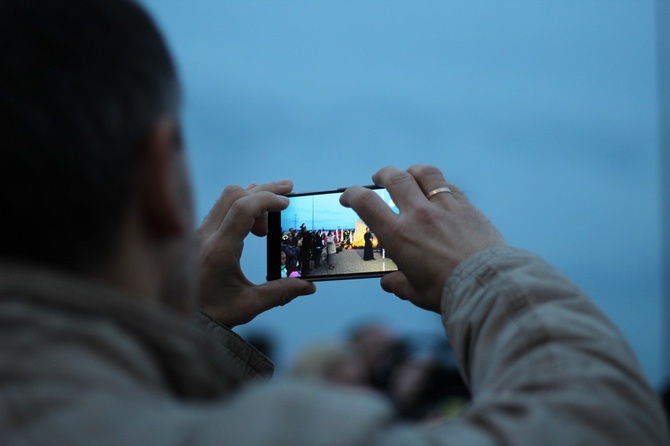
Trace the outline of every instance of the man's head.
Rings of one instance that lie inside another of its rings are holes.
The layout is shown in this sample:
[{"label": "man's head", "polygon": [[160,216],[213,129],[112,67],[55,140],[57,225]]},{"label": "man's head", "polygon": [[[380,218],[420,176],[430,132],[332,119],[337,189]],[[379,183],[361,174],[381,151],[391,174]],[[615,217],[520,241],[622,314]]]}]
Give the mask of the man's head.
[{"label": "man's head", "polygon": [[[0,163],[0,259],[50,265],[85,272],[95,271],[113,254],[134,189],[142,172],[139,167],[146,156],[148,142],[160,118],[177,116],[179,92],[175,67],[159,31],[140,7],[128,0],[3,0],[0,4],[0,130],[3,140]],[[176,125],[168,134],[175,151],[182,150]]]}]

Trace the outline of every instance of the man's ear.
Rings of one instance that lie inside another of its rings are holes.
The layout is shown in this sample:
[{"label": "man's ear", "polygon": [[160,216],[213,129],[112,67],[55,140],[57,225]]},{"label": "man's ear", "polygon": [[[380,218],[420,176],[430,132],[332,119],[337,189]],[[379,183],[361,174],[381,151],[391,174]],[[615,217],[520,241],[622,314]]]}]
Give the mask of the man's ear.
[{"label": "man's ear", "polygon": [[144,226],[151,236],[164,239],[178,238],[190,229],[190,209],[184,209],[184,194],[191,193],[182,189],[188,185],[185,168],[178,123],[174,119],[163,117],[157,121],[145,141],[139,167],[137,180],[140,211],[143,218]]}]

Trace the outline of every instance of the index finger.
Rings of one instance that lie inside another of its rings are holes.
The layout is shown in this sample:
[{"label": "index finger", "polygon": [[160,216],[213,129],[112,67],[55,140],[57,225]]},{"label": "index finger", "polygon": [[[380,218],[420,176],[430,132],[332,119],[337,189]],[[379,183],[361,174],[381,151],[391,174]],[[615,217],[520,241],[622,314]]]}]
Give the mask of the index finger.
[{"label": "index finger", "polygon": [[220,227],[218,232],[228,235],[236,240],[242,240],[251,232],[259,218],[261,218],[265,213],[275,211],[280,211],[286,208],[289,202],[288,198],[265,191],[262,191],[257,193],[240,198],[234,202],[224,219]]},{"label": "index finger", "polygon": [[268,191],[276,194],[281,195],[287,194],[291,192],[293,188],[293,183],[289,180],[281,180],[279,181],[271,182],[259,184],[255,183],[250,184],[246,189],[248,191],[252,193],[263,191]]},{"label": "index finger", "polygon": [[399,209],[406,209],[426,198],[424,193],[413,175],[406,171],[402,171],[394,167],[386,167],[379,170],[373,177],[373,181],[378,185],[386,188],[390,194]]},{"label": "index finger", "polygon": [[347,189],[340,198],[340,203],[344,206],[352,208],[367,225],[374,229],[375,233],[383,238],[384,234],[384,225],[398,217],[395,213],[381,197],[371,189],[359,186],[354,186]]},{"label": "index finger", "polygon": [[[290,180],[283,180],[279,181],[259,184],[253,183],[243,189],[239,186],[234,185],[230,185],[226,187],[200,226],[199,232],[211,233],[218,230],[233,204],[239,199],[246,196],[260,192],[271,192],[278,195],[283,195],[291,192],[293,185]],[[262,229],[258,229],[262,232]]]},{"label": "index finger", "polygon": [[[293,188],[293,183],[289,180],[281,180],[278,181],[260,184],[253,183],[247,187],[246,191],[249,193],[254,194],[261,192],[271,192],[278,195],[284,195],[290,193]],[[267,234],[268,230],[267,213],[265,213],[261,216],[257,217],[251,230],[254,235],[263,236]]]},{"label": "index finger", "polygon": [[220,227],[232,204],[238,199],[246,195],[246,192],[241,187],[234,185],[228,185],[221,194],[203,221],[198,229],[198,232],[204,234],[208,234],[216,232]]}]

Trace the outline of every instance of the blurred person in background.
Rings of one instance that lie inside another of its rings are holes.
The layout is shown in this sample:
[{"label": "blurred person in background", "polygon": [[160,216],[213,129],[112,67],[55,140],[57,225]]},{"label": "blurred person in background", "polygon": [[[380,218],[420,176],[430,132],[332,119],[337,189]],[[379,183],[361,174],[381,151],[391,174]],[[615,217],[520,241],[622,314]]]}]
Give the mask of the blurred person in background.
[{"label": "blurred person in background", "polygon": [[364,379],[362,362],[352,347],[347,342],[333,341],[324,341],[313,343],[303,348],[296,358],[290,370],[291,374],[297,377],[318,379],[335,384],[360,388],[367,387]]},{"label": "blurred person in background", "polygon": [[408,345],[388,327],[379,323],[364,323],[352,330],[349,335],[349,340],[362,361],[364,377],[367,385],[388,395],[390,379],[396,368],[408,358]]},{"label": "blurred person in background", "polygon": [[465,383],[462,379],[457,369],[446,367],[438,358],[430,357],[410,358],[399,366],[393,375],[389,387],[389,393],[399,417],[413,421],[429,421],[437,419],[449,419],[455,417],[465,409],[470,399],[470,393]]}]

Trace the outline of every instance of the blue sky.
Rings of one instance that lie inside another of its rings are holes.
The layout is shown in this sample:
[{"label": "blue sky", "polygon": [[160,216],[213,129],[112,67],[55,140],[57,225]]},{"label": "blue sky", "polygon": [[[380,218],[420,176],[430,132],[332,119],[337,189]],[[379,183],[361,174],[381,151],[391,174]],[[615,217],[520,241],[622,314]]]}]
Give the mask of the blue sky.
[{"label": "blue sky", "polygon": [[[296,193],[370,183],[371,174],[386,164],[404,168],[416,163],[435,164],[497,224],[510,243],[542,254],[586,290],[630,341],[648,378],[658,387],[663,377],[660,248],[660,169],[658,165],[657,90],[653,0],[513,1],[377,1],[143,0],[163,29],[178,63],[185,89],[184,126],[190,154],[200,220],[227,184],[246,184],[286,178],[294,180]],[[441,333],[440,319],[382,292],[376,279],[319,284],[317,293],[260,316],[240,332],[267,331],[277,340],[280,372],[306,342],[342,336],[352,324],[374,317],[389,324],[400,333]],[[265,276],[264,240],[251,237],[246,241],[242,265],[251,279],[260,283]]]},{"label": "blue sky", "polygon": [[[291,228],[298,230],[303,223],[308,230],[351,229],[356,227],[359,217],[352,209],[344,207],[338,202],[342,192],[334,192],[332,193],[320,193],[313,195],[303,195],[291,197],[289,207],[282,212],[281,217],[282,230],[285,231]],[[375,189],[376,193],[398,213],[398,210],[387,191],[383,189]]]}]

